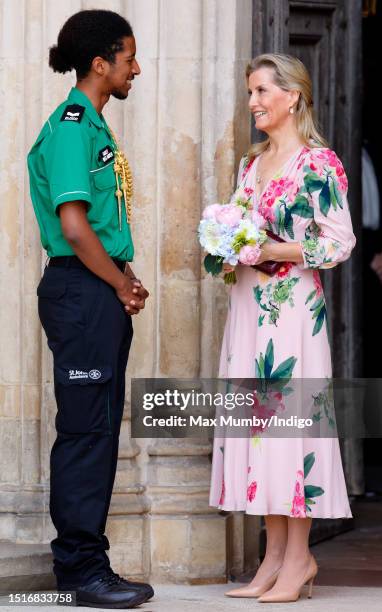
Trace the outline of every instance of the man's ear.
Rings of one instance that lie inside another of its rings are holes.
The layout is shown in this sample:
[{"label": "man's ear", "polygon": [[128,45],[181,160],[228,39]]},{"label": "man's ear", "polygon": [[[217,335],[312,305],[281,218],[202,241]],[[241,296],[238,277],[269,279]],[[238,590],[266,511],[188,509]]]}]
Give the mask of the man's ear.
[{"label": "man's ear", "polygon": [[99,56],[96,56],[92,61],[91,68],[93,71],[97,73],[97,75],[101,76],[101,77],[106,75],[108,71],[109,67],[109,63],[103,58]]}]

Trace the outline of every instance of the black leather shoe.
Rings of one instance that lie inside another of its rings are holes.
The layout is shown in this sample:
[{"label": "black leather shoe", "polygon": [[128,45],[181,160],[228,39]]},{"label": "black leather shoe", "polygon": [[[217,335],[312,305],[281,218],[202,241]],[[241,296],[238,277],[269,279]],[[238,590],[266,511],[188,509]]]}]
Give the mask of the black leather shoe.
[{"label": "black leather shoe", "polygon": [[147,600],[154,596],[154,591],[150,584],[130,581],[120,576],[116,573],[110,570],[110,575],[116,577],[119,581],[121,583],[127,588],[136,590],[145,593],[147,597]]},{"label": "black leather shoe", "polygon": [[118,575],[112,575],[108,574],[89,584],[76,588],[76,602],[77,606],[83,606],[108,609],[127,609],[134,608],[147,601],[148,597],[144,591],[126,586]]}]

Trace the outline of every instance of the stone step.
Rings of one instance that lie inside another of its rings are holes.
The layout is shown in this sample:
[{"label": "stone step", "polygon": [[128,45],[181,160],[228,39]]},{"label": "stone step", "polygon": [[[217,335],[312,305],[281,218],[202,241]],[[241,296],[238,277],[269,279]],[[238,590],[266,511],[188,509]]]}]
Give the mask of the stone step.
[{"label": "stone step", "polygon": [[0,541],[0,593],[6,593],[11,591],[20,590],[26,591],[33,590],[41,590],[54,589],[56,585],[54,575],[52,569],[52,554],[49,544],[18,544],[7,541]]}]

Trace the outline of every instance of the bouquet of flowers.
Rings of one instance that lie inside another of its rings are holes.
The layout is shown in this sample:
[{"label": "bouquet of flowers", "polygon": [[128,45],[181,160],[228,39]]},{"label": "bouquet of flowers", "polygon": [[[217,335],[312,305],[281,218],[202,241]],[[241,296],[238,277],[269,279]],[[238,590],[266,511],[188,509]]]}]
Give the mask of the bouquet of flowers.
[{"label": "bouquet of flowers", "polygon": [[[224,262],[234,266],[239,263],[250,266],[255,265],[260,257],[260,246],[267,238],[266,232],[262,229],[267,222],[260,214],[253,210],[251,202],[252,189],[245,189],[243,193],[235,194],[228,204],[213,204],[205,207],[198,229],[199,242],[207,253],[204,261],[204,265],[207,272],[215,276],[222,271]],[[224,281],[227,285],[236,283],[235,271],[224,274]]]}]

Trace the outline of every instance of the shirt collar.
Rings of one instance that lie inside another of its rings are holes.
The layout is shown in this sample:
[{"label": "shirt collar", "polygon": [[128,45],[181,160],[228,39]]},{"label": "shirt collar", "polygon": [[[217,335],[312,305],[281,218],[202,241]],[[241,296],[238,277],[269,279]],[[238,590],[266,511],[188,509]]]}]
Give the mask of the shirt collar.
[{"label": "shirt collar", "polygon": [[99,115],[87,95],[77,88],[73,86],[68,97],[68,101],[84,106],[86,110],[87,114],[89,118],[96,126],[100,128],[105,127],[105,122],[102,115],[103,114]]}]

